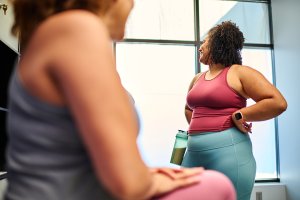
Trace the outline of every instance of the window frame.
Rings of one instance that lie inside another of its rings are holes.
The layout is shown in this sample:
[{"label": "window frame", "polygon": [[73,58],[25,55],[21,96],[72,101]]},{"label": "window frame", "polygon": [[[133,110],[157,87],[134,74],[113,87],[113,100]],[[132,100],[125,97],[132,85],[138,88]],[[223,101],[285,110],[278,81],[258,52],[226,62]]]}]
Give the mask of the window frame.
[{"label": "window frame", "polygon": [[[200,19],[199,0],[193,0],[194,2],[194,41],[174,40],[147,39],[140,39],[128,38],[118,42],[114,42],[114,50],[116,54],[116,45],[119,43],[139,43],[154,44],[158,44],[165,45],[163,44],[180,45],[187,45],[195,47],[195,57],[196,61],[195,70],[195,74],[201,72],[201,63],[197,61],[200,55],[198,50],[203,42],[200,39]],[[267,4],[268,9],[268,19],[270,35],[270,44],[254,43],[245,43],[243,47],[252,48],[260,48],[270,50],[271,52],[272,73],[273,85],[276,86],[275,62],[274,57],[274,43],[273,32],[272,13],[271,4],[270,0],[217,0],[220,1],[225,1],[246,2],[259,3],[263,3]],[[277,116],[274,120],[275,147],[276,169],[276,178],[270,178],[255,180],[256,183],[267,182],[280,182],[280,178],[279,155],[279,149],[278,126],[278,119]]]}]

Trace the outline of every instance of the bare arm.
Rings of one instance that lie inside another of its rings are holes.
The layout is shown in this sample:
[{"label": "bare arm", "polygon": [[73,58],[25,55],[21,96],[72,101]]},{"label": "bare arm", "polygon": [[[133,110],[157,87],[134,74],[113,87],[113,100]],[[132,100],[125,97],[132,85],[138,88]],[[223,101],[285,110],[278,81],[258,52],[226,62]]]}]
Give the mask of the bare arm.
[{"label": "bare arm", "polygon": [[185,116],[188,123],[189,125],[191,120],[192,116],[192,112],[193,112],[186,104],[185,106]]},{"label": "bare arm", "polygon": [[237,68],[237,73],[240,79],[241,84],[243,89],[246,94],[256,102],[254,105],[241,109],[240,111],[243,115],[244,121],[261,121],[270,119],[275,117],[279,115],[287,109],[287,103],[285,99],[276,87],[273,86],[261,73],[256,70],[246,66]]},{"label": "bare arm", "polygon": [[[189,125],[192,117],[192,112],[193,112],[191,108],[189,108],[189,107],[186,103],[185,106],[185,116],[188,123]],[[189,92],[191,90],[195,83],[202,74],[203,73],[198,73],[192,80],[189,86],[188,91]]]},{"label": "bare arm", "polygon": [[65,34],[59,38],[57,43],[53,42],[52,56],[53,58],[49,68],[49,73],[61,94],[66,104],[70,109],[73,115],[91,159],[94,168],[98,178],[107,189],[118,198],[123,199],[146,199],[155,195],[161,194],[186,185],[198,182],[189,178],[194,174],[199,173],[199,169],[195,170],[183,170],[180,178],[172,178],[160,172],[151,172],[142,160],[136,142],[138,127],[134,109],[127,94],[122,85],[114,63],[113,52],[111,42],[105,27],[96,18],[82,15],[76,18],[73,26],[69,27]]}]

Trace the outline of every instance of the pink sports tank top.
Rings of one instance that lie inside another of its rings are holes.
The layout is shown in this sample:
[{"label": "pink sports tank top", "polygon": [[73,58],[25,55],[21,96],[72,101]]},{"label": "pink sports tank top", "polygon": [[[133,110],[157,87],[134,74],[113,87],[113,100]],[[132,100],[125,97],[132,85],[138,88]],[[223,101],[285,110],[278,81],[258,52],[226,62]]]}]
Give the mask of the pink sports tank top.
[{"label": "pink sports tank top", "polygon": [[229,86],[227,82],[227,73],[230,67],[226,67],[214,79],[210,80],[205,80],[206,72],[200,76],[198,80],[193,87],[189,92],[187,96],[187,104],[193,111],[192,118],[190,123],[188,133],[198,132],[215,132],[224,130],[233,127],[234,125],[232,121],[231,116],[233,112],[246,106],[246,99],[240,95]]}]

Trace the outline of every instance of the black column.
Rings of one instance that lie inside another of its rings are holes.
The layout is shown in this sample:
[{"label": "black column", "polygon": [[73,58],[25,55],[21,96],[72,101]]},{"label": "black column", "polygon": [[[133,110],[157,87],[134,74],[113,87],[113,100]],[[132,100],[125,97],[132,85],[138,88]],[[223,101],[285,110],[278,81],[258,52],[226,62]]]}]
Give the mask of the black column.
[{"label": "black column", "polygon": [[8,86],[12,70],[13,70],[14,66],[15,63],[19,55],[18,52],[16,52],[3,42],[0,39],[0,171],[5,171],[5,153],[7,142],[6,124],[7,104],[7,100]]}]

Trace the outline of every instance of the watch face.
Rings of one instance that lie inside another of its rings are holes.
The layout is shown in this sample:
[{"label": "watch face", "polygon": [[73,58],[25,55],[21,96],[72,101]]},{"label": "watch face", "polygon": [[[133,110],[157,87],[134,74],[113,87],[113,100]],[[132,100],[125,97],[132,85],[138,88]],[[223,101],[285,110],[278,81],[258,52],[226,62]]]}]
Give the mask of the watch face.
[{"label": "watch face", "polygon": [[239,112],[235,114],[235,119],[238,120],[242,119],[242,114]]}]

